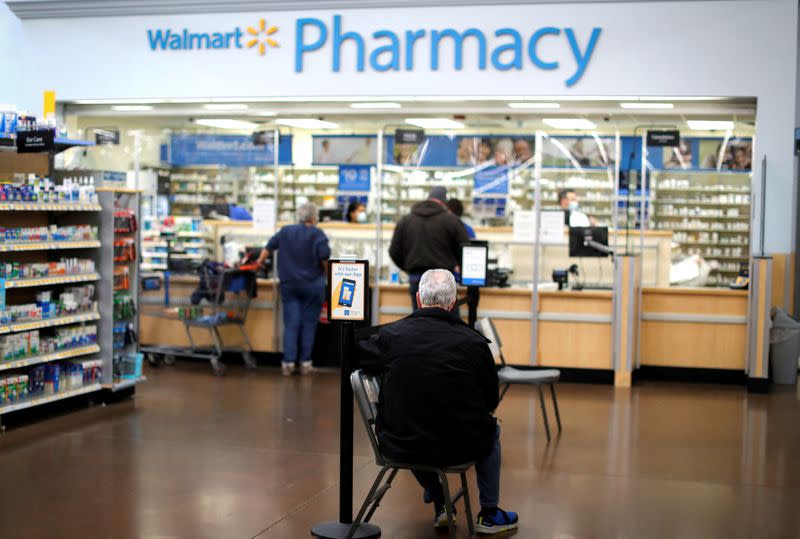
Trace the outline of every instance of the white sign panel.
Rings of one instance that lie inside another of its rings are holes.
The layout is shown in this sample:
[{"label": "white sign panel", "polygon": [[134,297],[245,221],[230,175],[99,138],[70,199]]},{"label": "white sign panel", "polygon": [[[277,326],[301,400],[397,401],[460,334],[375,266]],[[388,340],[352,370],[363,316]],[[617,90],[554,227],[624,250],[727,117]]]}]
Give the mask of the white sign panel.
[{"label": "white sign panel", "polygon": [[256,229],[266,231],[270,233],[274,233],[276,220],[276,208],[275,201],[271,199],[264,199],[260,200],[256,200],[254,204],[252,216],[253,216],[253,227]]},{"label": "white sign panel", "polygon": [[367,319],[366,304],[368,281],[368,262],[364,260],[330,260],[329,265],[329,287],[330,295],[328,299],[329,311],[329,321],[363,321]]},{"label": "white sign panel", "polygon": [[544,244],[561,244],[565,243],[565,221],[564,212],[559,210],[553,211],[541,211],[541,226],[540,241]]},{"label": "white sign panel", "polygon": [[[559,210],[553,211],[541,211],[541,228],[540,240],[542,244],[563,244],[566,242],[565,235],[564,212]],[[513,228],[513,240],[517,242],[527,242],[531,243],[534,241],[536,232],[536,213],[532,210],[519,210],[514,213]]]}]

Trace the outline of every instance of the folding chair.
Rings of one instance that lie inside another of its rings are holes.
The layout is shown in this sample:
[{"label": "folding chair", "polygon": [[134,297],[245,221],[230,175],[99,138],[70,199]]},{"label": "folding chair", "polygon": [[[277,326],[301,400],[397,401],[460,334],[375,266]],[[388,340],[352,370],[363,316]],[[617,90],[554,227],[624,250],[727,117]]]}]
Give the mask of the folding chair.
[{"label": "folding chair", "polygon": [[489,346],[495,361],[500,363],[501,367],[498,371],[499,384],[503,386],[500,395],[501,401],[511,384],[524,384],[537,386],[543,419],[548,442],[551,440],[551,435],[542,386],[545,384],[549,385],[559,434],[562,432],[562,427],[554,383],[560,379],[560,371],[556,369],[542,369],[536,370],[520,369],[507,365],[502,350],[502,344],[498,333],[491,319],[483,318],[476,323],[476,329],[490,341]]},{"label": "folding chair", "polygon": [[[474,464],[473,462],[444,468],[395,462],[384,456],[379,446],[375,432],[375,420],[377,412],[377,405],[380,388],[376,377],[367,376],[360,369],[351,374],[351,383],[356,399],[375,457],[376,464],[381,468],[349,531],[347,538],[351,539],[361,522],[369,522],[384,496],[389,489],[398,471],[402,469],[412,471],[437,473],[442,483],[450,537],[455,537],[455,525],[454,510],[456,502],[463,497],[470,536],[475,534],[466,473]],[[461,487],[451,499],[447,473],[460,474]],[[383,484],[383,478],[389,472],[388,479]]]}]

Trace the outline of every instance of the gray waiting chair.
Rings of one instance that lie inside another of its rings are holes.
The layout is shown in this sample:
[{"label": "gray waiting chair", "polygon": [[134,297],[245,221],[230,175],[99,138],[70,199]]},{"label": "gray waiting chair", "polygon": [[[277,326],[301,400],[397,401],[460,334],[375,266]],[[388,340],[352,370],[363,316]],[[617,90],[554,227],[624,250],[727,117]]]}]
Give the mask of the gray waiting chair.
[{"label": "gray waiting chair", "polygon": [[502,387],[500,397],[501,401],[511,384],[524,384],[537,386],[543,420],[548,441],[552,440],[551,435],[542,385],[549,384],[559,434],[562,432],[562,427],[554,383],[560,379],[560,371],[556,369],[540,369],[536,370],[520,369],[507,365],[502,352],[502,344],[498,333],[491,319],[483,318],[476,323],[476,329],[490,341],[489,346],[496,363],[500,363],[498,374],[499,383]]},{"label": "gray waiting chair", "polygon": [[[441,480],[445,501],[450,536],[455,537],[455,523],[454,512],[455,504],[463,497],[467,522],[470,535],[475,535],[466,472],[475,464],[471,462],[444,468],[439,467],[395,462],[384,456],[379,446],[375,432],[375,422],[378,398],[380,389],[377,378],[365,374],[360,369],[351,374],[351,383],[359,410],[363,421],[374,453],[376,464],[381,468],[349,531],[347,538],[352,538],[360,522],[369,522],[384,496],[389,489],[398,471],[402,469],[412,471],[436,473]],[[461,487],[451,499],[447,473],[460,474]],[[388,479],[383,483],[384,476],[389,472]]]}]

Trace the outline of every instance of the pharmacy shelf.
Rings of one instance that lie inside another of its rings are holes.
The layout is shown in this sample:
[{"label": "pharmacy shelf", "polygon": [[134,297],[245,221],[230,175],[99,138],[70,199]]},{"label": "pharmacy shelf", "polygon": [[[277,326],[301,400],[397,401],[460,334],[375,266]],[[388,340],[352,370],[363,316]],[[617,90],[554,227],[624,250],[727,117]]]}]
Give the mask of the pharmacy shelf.
[{"label": "pharmacy shelf", "polygon": [[750,195],[750,189],[720,188],[715,188],[709,189],[698,187],[690,188],[657,188],[656,193],[699,193],[712,195],[715,194],[735,194]]},{"label": "pharmacy shelf", "polygon": [[706,202],[691,200],[684,200],[680,199],[676,200],[671,200],[657,199],[652,202],[657,205],[691,206],[725,207],[749,207],[750,203],[733,203],[711,202]]},{"label": "pharmacy shelf", "polygon": [[88,274],[79,274],[73,275],[55,276],[21,279],[5,280],[5,289],[18,288],[25,288],[56,285],[98,281],[100,277],[98,273],[92,273]]},{"label": "pharmacy shelf", "polygon": [[62,391],[56,394],[29,399],[19,402],[0,407],[0,415],[61,400],[101,390],[102,384],[93,384],[76,389],[66,391]]},{"label": "pharmacy shelf", "polygon": [[141,377],[122,380],[115,380],[113,384],[104,384],[102,388],[111,390],[114,392],[126,389],[134,386],[139,383],[146,382],[148,377],[142,375]]},{"label": "pharmacy shelf", "polygon": [[76,249],[97,248],[101,246],[101,242],[93,239],[88,241],[54,241],[32,242],[17,242],[0,244],[0,252],[15,252],[30,251],[51,250]]},{"label": "pharmacy shelf", "polygon": [[179,231],[175,234],[179,237],[200,238],[205,238],[206,235],[207,234],[201,231]]},{"label": "pharmacy shelf", "polygon": [[0,203],[0,211],[76,211],[80,212],[93,211],[101,211],[102,207],[98,204],[53,203],[11,202],[13,203]]},{"label": "pharmacy shelf", "polygon": [[152,271],[157,270],[164,270],[168,269],[166,264],[143,263],[141,264],[140,265],[140,269],[144,270],[148,270]]},{"label": "pharmacy shelf", "polygon": [[0,334],[5,334],[61,326],[83,322],[99,320],[101,315],[95,311],[90,313],[86,313],[64,316],[42,320],[24,321],[0,326]]},{"label": "pharmacy shelf", "polygon": [[698,219],[721,220],[746,221],[750,220],[750,216],[714,216],[692,215],[673,215],[665,214],[661,213],[656,216],[656,219]]},{"label": "pharmacy shelf", "polygon": [[92,345],[72,348],[52,353],[45,354],[17,360],[7,361],[0,361],[0,371],[20,368],[45,363],[73,358],[100,352],[100,347],[95,344]]},{"label": "pharmacy shelf", "polygon": [[201,259],[208,258],[208,254],[191,254],[174,253],[169,257],[175,259]]}]

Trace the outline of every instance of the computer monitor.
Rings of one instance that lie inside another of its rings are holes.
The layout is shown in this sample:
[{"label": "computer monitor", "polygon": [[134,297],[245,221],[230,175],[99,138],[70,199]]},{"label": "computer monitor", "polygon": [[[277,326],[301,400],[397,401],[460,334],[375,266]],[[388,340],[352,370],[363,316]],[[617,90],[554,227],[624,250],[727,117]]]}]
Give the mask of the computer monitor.
[{"label": "computer monitor", "polygon": [[319,208],[319,222],[337,221],[341,221],[343,212],[341,208]]},{"label": "computer monitor", "polygon": [[479,287],[486,286],[487,280],[488,254],[488,242],[474,240],[469,243],[462,245],[461,258],[461,284],[465,286],[474,286]]},{"label": "computer monitor", "polygon": [[610,255],[611,251],[608,247],[608,227],[570,227],[569,232],[569,257],[606,257]]},{"label": "computer monitor", "polygon": [[200,207],[203,218],[207,219],[211,218],[215,216],[230,216],[230,210],[228,204],[201,204]]}]

